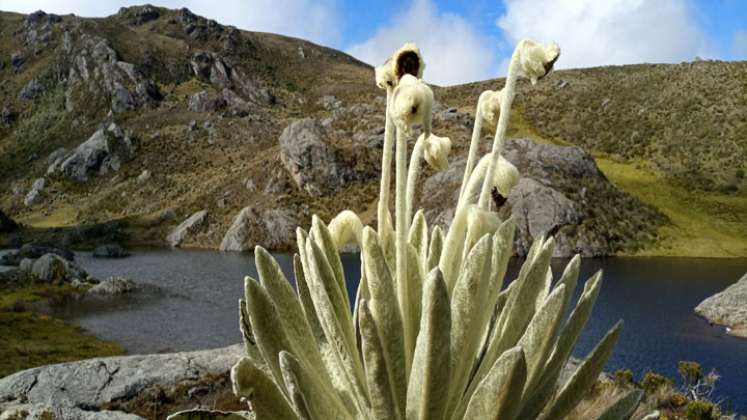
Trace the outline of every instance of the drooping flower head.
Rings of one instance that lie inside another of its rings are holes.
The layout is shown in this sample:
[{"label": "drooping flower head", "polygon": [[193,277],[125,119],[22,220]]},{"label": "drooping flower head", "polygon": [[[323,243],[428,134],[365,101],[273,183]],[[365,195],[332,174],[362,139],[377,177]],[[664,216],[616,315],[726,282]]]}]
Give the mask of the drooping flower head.
[{"label": "drooping flower head", "polygon": [[446,170],[448,166],[448,156],[450,152],[452,144],[451,140],[447,137],[440,137],[433,134],[427,137],[423,133],[417,141],[424,141],[424,158],[428,165],[436,170],[441,171]]},{"label": "drooping flower head", "polygon": [[403,76],[408,74],[420,79],[422,77],[425,64],[418,48],[414,43],[406,43],[381,65],[375,68],[375,77],[377,86],[382,89],[393,88],[398,85]]},{"label": "drooping flower head", "polygon": [[423,81],[408,73],[403,75],[394,91],[392,99],[391,115],[398,129],[406,133],[410,132],[412,125],[426,122],[426,118],[430,118],[433,100],[433,91]]},{"label": "drooping flower head", "polygon": [[517,47],[519,55],[519,69],[520,75],[529,79],[533,85],[550,72],[560,55],[560,47],[555,43],[551,43],[544,45],[540,44],[528,39],[523,39]]},{"label": "drooping flower head", "polygon": [[478,115],[488,127],[494,128],[497,124],[500,113],[501,102],[503,97],[503,91],[501,90],[494,91],[490,90],[486,90],[479,96],[478,105]]}]

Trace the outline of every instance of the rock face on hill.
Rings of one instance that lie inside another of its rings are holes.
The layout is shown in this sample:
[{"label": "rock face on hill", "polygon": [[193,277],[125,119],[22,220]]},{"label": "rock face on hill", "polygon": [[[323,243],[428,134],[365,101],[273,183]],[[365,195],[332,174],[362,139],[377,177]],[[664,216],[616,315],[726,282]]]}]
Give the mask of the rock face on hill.
[{"label": "rock face on hill", "polygon": [[[514,187],[500,213],[504,218],[513,216],[517,226],[515,248],[518,255],[525,255],[534,239],[542,235],[552,234],[556,240],[555,257],[567,257],[579,253],[584,256],[598,256],[609,255],[628,245],[624,242],[645,241],[648,234],[661,218],[654,210],[643,206],[630,196],[619,190],[606,179],[590,155],[579,148],[535,143],[526,139],[515,139],[506,143],[504,157],[516,166],[521,176],[518,184]],[[426,214],[431,222],[444,225],[452,219],[465,166],[465,160],[461,159],[451,163],[447,171],[433,175],[425,181],[421,200],[426,203],[424,207],[429,209]],[[605,208],[604,212],[599,213],[598,208]]]},{"label": "rock face on hill", "polygon": [[[89,19],[71,15],[57,16],[41,12],[26,16],[1,11],[0,51],[11,63],[0,71],[0,117],[0,207],[11,217],[49,226],[70,226],[42,234],[62,236],[65,243],[186,246],[241,251],[259,245],[279,251],[295,248],[295,226],[308,227],[314,213],[327,221],[346,208],[361,214],[364,224],[374,223],[385,122],[386,95],[373,85],[373,68],[339,52],[300,40],[269,34],[247,32],[198,16],[186,9],[176,10],[147,6],[128,7],[107,18]],[[519,167],[522,178],[502,212],[512,212],[518,223],[517,250],[523,254],[533,238],[546,233],[557,233],[557,254],[605,255],[621,251],[634,251],[654,238],[662,217],[607,182],[589,155],[579,149],[542,145],[522,140],[508,142],[504,154]],[[434,133],[451,138],[453,145],[447,172],[435,174],[425,167],[416,192],[432,223],[448,223],[458,190],[474,119],[466,109],[473,109],[480,92],[475,85],[434,89]],[[165,212],[187,216],[198,209],[205,211],[182,221],[158,217]],[[83,229],[118,225],[116,231]],[[522,85],[522,99],[536,94]],[[43,189],[33,188],[37,179],[44,179]],[[574,89],[575,81],[561,90]]]},{"label": "rock face on hill", "polygon": [[712,323],[726,326],[729,334],[736,336],[747,338],[747,273],[740,280],[726,289],[706,299],[695,308],[695,312]]},{"label": "rock face on hill", "polygon": [[175,408],[191,408],[203,402],[207,404],[217,391],[225,393],[226,383],[228,372],[244,353],[243,346],[237,345],[221,349],[178,353],[89,359],[84,361],[45,366],[27,370],[0,379],[0,412],[4,413],[2,419],[18,411],[64,413],[61,418],[133,420],[147,417],[127,413],[146,413],[153,404],[171,399],[179,401],[163,412],[173,412]]}]

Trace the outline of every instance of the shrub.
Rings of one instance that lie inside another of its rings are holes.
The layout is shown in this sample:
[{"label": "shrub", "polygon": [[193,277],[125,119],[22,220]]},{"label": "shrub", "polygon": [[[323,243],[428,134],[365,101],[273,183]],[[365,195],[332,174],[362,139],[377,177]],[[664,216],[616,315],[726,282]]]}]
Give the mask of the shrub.
[{"label": "shrub", "polygon": [[706,401],[698,400],[700,401],[692,401],[687,405],[686,414],[686,418],[689,420],[716,420],[715,411],[716,411],[713,403]]},{"label": "shrub", "polygon": [[672,382],[668,379],[662,375],[654,372],[647,372],[644,376],[640,383],[641,386],[648,395],[654,394],[657,390],[663,386],[672,384]]},{"label": "shrub", "polygon": [[629,385],[634,383],[634,379],[633,372],[629,369],[619,369],[614,372],[614,382],[618,385],[622,386]]},{"label": "shrub", "polygon": [[680,361],[678,364],[678,371],[686,385],[691,385],[696,383],[703,377],[703,373],[701,365],[699,363],[692,361]]}]

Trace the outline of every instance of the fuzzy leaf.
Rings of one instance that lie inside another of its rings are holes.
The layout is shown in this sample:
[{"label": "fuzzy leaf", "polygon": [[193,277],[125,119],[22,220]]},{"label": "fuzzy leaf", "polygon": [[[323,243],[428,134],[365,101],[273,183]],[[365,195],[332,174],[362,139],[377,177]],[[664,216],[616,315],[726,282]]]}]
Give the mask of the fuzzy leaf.
[{"label": "fuzzy leaf", "polygon": [[312,332],[318,343],[322,340],[324,340],[324,333],[313,305],[313,303],[309,289],[308,283],[305,276],[302,264],[301,256],[298,254],[294,254],[293,263],[295,277],[298,296],[301,303],[304,314],[311,328]]},{"label": "fuzzy leaf", "polygon": [[420,332],[417,338],[415,353],[407,391],[407,401],[406,412],[408,420],[440,420],[444,418],[448,396],[448,387],[451,377],[450,337],[451,331],[451,317],[449,296],[440,270],[436,266],[426,278],[423,292],[422,313],[420,324]]},{"label": "fuzzy leaf", "polygon": [[584,396],[587,391],[596,381],[603,368],[612,352],[620,333],[623,323],[622,321],[618,321],[612,329],[608,332],[562,388],[549,407],[544,413],[542,419],[547,420],[564,418],[576,405]]},{"label": "fuzzy leaf", "polygon": [[263,247],[255,247],[255,262],[259,275],[261,284],[265,289],[273,302],[282,322],[285,331],[293,347],[287,350],[300,355],[308,365],[315,369],[320,377],[327,379],[327,372],[324,367],[318,344],[307,321],[300,302],[275,259]]},{"label": "fuzzy leaf", "polygon": [[295,420],[296,418],[292,409],[283,393],[268,375],[249,358],[242,358],[231,370],[231,378],[234,394],[238,397],[247,398],[251,403],[257,417],[261,419],[266,418]]},{"label": "fuzzy leaf", "polygon": [[488,279],[491,262],[491,255],[492,241],[490,235],[484,235],[473,248],[466,260],[464,267],[452,293],[451,308],[453,327],[451,333],[452,380],[450,385],[448,414],[454,411],[466,388],[480,341],[491,312],[485,308],[487,297],[485,287],[489,284]]},{"label": "fuzzy leaf", "polygon": [[476,389],[467,406],[465,419],[508,420],[514,420],[519,407],[520,399],[515,397],[521,394],[527,375],[527,368],[524,357],[524,353],[520,347],[514,347],[499,357]]},{"label": "fuzzy leaf", "polygon": [[397,393],[394,386],[396,375],[394,367],[386,357],[382,332],[377,326],[368,306],[368,301],[362,300],[359,313],[361,333],[361,346],[366,373],[366,377],[370,396],[370,400],[374,418],[381,419],[399,419],[403,418],[400,407],[404,407],[403,396]]},{"label": "fuzzy leaf", "polygon": [[[386,331],[386,334],[382,337],[385,356],[392,367],[392,372],[396,375],[393,379],[392,383],[397,395],[406,395],[406,372],[404,330],[402,318],[393,281],[377,236],[373,229],[366,227],[363,233],[363,247],[365,268],[371,299],[368,304],[375,323],[381,331]],[[401,406],[397,408],[399,412],[404,412],[404,400],[397,400]]]},{"label": "fuzzy leaf", "polygon": [[413,246],[416,251],[418,265],[423,273],[427,272],[428,246],[428,227],[422,208],[415,215],[410,229],[408,241],[411,246]]},{"label": "fuzzy leaf", "polygon": [[408,245],[408,265],[407,263],[408,273],[407,283],[408,291],[408,301],[409,311],[407,312],[409,315],[408,319],[402,319],[409,324],[409,328],[405,328],[405,331],[410,333],[411,337],[404,342],[409,343],[411,347],[406,349],[406,356],[410,361],[415,348],[415,342],[417,337],[421,314],[421,307],[423,280],[424,275],[418,263],[418,258],[414,246]]},{"label": "fuzzy leaf", "polygon": [[344,271],[337,246],[332,237],[327,226],[315,214],[312,218],[312,234],[316,242],[324,252],[327,260],[333,272],[338,283],[338,286],[341,291],[348,308],[351,307],[347,291],[347,287],[345,281]]},{"label": "fuzzy leaf", "polygon": [[427,266],[425,272],[429,272],[438,265],[442,250],[444,239],[443,232],[440,226],[436,226],[432,229],[428,253]]},{"label": "fuzzy leaf", "polygon": [[596,420],[626,420],[630,418],[637,408],[643,396],[643,390],[637,389],[632,389],[605,410]]},{"label": "fuzzy leaf", "polygon": [[315,419],[337,418],[344,419],[353,417],[336,395],[328,390],[318,379],[314,373],[306,367],[290,353],[284,351],[279,354],[279,364],[282,371],[284,383],[298,416],[302,418]]}]

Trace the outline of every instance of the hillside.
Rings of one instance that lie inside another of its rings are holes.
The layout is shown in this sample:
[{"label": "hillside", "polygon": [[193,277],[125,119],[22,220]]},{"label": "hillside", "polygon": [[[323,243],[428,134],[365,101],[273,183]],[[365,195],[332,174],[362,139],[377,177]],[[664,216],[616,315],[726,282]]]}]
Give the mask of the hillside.
[{"label": "hillside", "polygon": [[[240,250],[258,243],[277,249],[293,248],[295,225],[308,223],[313,212],[327,219],[346,207],[358,211],[370,222],[375,208],[383,126],[384,97],[374,86],[372,68],[342,53],[301,40],[271,34],[241,31],[195,15],[188,11],[136,6],[101,20],[39,13],[28,15],[0,13],[0,209],[27,227],[22,233],[0,238],[0,245],[43,237],[75,246],[90,246],[102,241],[121,241],[131,245],[166,245],[168,233],[191,215],[195,216],[178,241],[179,245]],[[532,237],[548,231],[556,231],[563,254],[605,255],[609,254],[747,256],[747,202],[744,175],[747,138],[746,63],[697,62],[679,65],[631,66],[554,72],[534,88],[522,82],[509,133],[514,139],[507,147],[507,156],[522,171],[522,185],[509,199],[509,209],[520,221],[519,253]],[[447,219],[471,132],[473,107],[482,89],[501,87],[501,80],[434,89],[438,103],[434,125],[440,135],[449,135],[454,143],[449,171],[439,174],[425,171],[421,199],[433,224]],[[696,246],[680,245],[692,237],[703,241]]]}]

